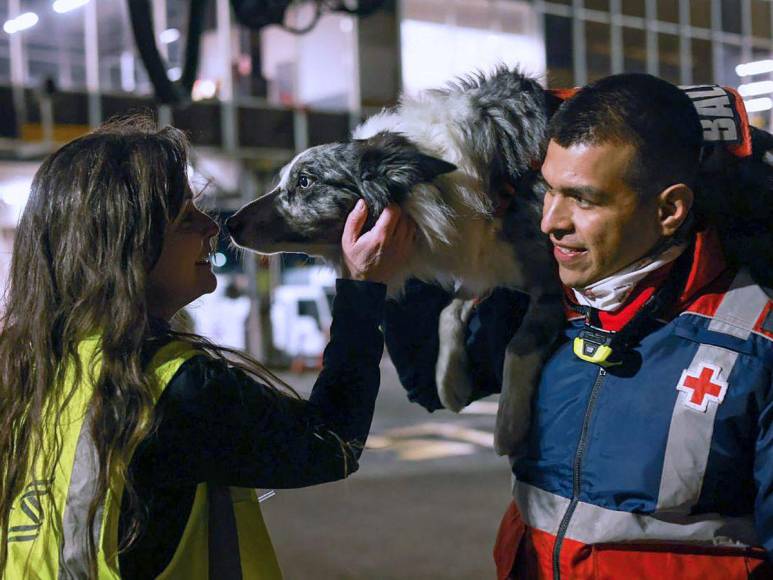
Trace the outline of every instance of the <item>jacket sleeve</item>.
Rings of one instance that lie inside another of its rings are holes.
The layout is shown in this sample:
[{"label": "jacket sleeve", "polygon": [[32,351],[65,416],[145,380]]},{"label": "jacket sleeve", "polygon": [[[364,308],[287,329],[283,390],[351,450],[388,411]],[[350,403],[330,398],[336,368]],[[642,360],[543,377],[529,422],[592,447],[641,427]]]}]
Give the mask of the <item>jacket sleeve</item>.
[{"label": "jacket sleeve", "polygon": [[139,448],[136,468],[151,474],[156,485],[206,482],[246,487],[279,488],[301,487],[341,479],[355,471],[371,424],[380,378],[379,364],[383,350],[383,340],[379,327],[383,312],[385,287],[379,284],[338,280],[330,341],[324,353],[323,368],[307,401],[277,392],[224,362],[201,355],[186,361],[166,388],[157,405],[160,418],[157,431]]},{"label": "jacket sleeve", "polygon": [[444,407],[438,396],[435,378],[435,366],[439,349],[438,324],[441,311],[451,302],[451,294],[438,286],[411,279],[406,283],[403,293],[397,298],[388,300],[385,306],[384,327],[385,343],[402,385],[406,391],[409,400],[418,404],[431,412]]},{"label": "jacket sleeve", "polygon": [[754,474],[756,487],[755,516],[757,532],[761,543],[767,552],[768,560],[773,564],[773,380],[771,380],[770,388],[764,401],[759,418],[759,429],[755,452]]},{"label": "jacket sleeve", "polygon": [[467,329],[465,347],[470,365],[470,372],[474,387],[471,402],[491,394],[500,392],[503,378],[503,364],[507,346],[519,327],[528,306],[528,295],[514,290],[496,287],[486,299],[481,301],[470,319]]},{"label": "jacket sleeve", "polygon": [[[452,300],[451,294],[439,287],[413,279],[408,282],[402,296],[395,300],[389,300],[386,305],[384,327],[386,345],[409,399],[432,411],[443,407],[437,392],[435,369],[440,341],[448,339],[438,335],[440,313]],[[479,304],[472,313],[465,332],[465,351],[467,355],[469,377],[473,386],[470,402],[501,391],[502,366],[507,345],[519,326],[528,304],[528,296],[513,290],[498,288]]]}]

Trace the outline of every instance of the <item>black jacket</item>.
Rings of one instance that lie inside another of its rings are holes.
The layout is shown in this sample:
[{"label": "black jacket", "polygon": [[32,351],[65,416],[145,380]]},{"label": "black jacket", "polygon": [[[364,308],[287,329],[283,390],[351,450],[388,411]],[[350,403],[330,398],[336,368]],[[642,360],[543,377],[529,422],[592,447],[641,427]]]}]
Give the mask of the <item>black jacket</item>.
[{"label": "black jacket", "polygon": [[[355,471],[371,424],[380,377],[379,365],[384,345],[379,325],[383,312],[385,286],[377,284],[339,280],[334,304],[331,339],[324,353],[323,368],[307,401],[280,395],[239,370],[205,356],[196,356],[184,363],[165,389],[155,408],[161,417],[157,431],[139,446],[128,468],[147,514],[140,540],[120,556],[121,573],[124,578],[153,578],[165,568],[176,550],[190,511],[198,482],[257,488],[296,488],[337,480]],[[128,525],[128,504],[122,503],[119,537],[123,537]],[[345,458],[339,438],[347,443]]]}]

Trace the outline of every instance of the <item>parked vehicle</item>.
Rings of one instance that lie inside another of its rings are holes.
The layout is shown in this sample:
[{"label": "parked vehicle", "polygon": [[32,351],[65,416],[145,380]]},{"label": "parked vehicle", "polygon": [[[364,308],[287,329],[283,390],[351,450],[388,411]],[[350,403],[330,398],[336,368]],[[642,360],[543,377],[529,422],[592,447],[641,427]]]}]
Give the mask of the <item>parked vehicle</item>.
[{"label": "parked vehicle", "polygon": [[274,288],[271,309],[271,319],[274,347],[293,358],[302,357],[308,359],[316,359],[321,355],[328,341],[332,316],[331,312],[332,292],[327,287],[312,285],[284,285]]}]

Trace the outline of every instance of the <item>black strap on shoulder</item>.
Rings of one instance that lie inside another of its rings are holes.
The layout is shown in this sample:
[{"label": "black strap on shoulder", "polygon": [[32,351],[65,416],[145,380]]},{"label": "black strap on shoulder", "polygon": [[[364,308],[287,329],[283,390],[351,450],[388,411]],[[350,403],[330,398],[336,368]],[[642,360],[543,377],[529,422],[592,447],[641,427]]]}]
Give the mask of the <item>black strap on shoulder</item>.
[{"label": "black strap on shoulder", "polygon": [[590,327],[595,331],[610,335],[610,345],[614,353],[624,353],[639,342],[647,325],[675,303],[684,289],[693,263],[694,245],[694,240],[676,260],[672,271],[666,280],[661,286],[642,306],[630,321],[618,332],[606,331],[600,328],[598,310],[588,306],[572,305],[573,309],[584,315],[586,327]]},{"label": "black strap on shoulder", "polygon": [[208,538],[209,552],[209,578],[221,580],[242,580],[241,562],[236,521],[229,487],[213,484],[208,486],[209,514]]}]

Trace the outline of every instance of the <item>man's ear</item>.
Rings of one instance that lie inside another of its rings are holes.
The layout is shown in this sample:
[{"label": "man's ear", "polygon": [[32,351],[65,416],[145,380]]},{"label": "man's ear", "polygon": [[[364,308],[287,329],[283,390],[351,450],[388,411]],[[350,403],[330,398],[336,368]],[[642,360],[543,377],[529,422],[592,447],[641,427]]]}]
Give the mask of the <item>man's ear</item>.
[{"label": "man's ear", "polygon": [[692,207],[694,199],[694,194],[691,188],[685,184],[679,183],[670,186],[662,191],[658,196],[658,214],[661,230],[661,234],[665,237],[669,237],[675,234],[678,229],[686,220]]}]

